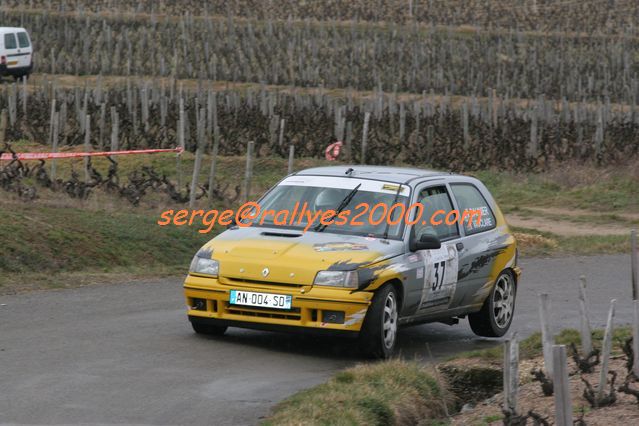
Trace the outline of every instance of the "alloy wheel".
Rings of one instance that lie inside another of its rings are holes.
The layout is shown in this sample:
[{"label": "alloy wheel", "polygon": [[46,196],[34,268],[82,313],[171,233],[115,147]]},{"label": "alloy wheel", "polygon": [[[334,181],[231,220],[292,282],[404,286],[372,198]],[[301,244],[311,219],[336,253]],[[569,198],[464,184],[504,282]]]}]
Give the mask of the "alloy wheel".
[{"label": "alloy wheel", "polygon": [[390,292],[385,300],[383,318],[383,336],[384,346],[388,349],[392,348],[395,341],[397,330],[397,316],[398,318],[396,298],[394,293]]},{"label": "alloy wheel", "polygon": [[497,281],[493,294],[493,313],[496,325],[500,328],[504,328],[508,326],[512,317],[514,305],[514,286],[512,280],[508,274],[502,274]]}]

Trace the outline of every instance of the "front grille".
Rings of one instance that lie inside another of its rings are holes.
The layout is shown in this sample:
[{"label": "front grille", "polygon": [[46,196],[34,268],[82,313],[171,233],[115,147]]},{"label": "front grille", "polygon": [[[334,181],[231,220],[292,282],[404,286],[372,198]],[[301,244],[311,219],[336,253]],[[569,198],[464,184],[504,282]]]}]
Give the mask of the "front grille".
[{"label": "front grille", "polygon": [[280,319],[297,320],[301,320],[301,308],[293,308],[289,310],[275,310],[267,308],[251,307],[247,307],[235,305],[231,305],[227,303],[226,306],[226,312],[232,314],[245,316],[269,318]]},{"label": "front grille", "polygon": [[305,286],[304,284],[284,283],[267,281],[237,278],[223,277],[225,282],[221,282],[226,285],[244,284],[255,285],[278,286],[292,287],[297,288]]}]

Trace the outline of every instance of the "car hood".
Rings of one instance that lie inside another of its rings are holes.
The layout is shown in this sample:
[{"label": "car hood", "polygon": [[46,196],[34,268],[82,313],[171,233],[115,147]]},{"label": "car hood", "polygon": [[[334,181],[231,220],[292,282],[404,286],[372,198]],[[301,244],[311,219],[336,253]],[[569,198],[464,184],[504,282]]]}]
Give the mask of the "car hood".
[{"label": "car hood", "polygon": [[400,241],[329,233],[307,232],[277,228],[248,227],[227,230],[206,244],[197,254],[202,257],[210,257],[220,262],[219,277],[244,280],[301,285],[311,285],[317,272],[321,270],[353,270],[402,254],[405,245]]}]

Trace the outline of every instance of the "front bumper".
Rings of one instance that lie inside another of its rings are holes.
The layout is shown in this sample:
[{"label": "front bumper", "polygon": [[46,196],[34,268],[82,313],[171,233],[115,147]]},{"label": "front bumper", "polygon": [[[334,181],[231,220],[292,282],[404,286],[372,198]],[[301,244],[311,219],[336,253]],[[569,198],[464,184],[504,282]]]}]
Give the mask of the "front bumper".
[{"label": "front bumper", "polygon": [[[372,297],[372,292],[353,292],[347,290],[313,286],[285,286],[274,283],[250,283],[188,275],[184,284],[184,288],[189,320],[205,322],[208,318],[221,325],[263,329],[284,330],[309,329],[340,332],[359,332]],[[292,295],[292,308],[288,310],[273,309],[229,304],[230,290],[239,290]],[[343,322],[336,322],[325,321],[328,311],[343,312]]]}]

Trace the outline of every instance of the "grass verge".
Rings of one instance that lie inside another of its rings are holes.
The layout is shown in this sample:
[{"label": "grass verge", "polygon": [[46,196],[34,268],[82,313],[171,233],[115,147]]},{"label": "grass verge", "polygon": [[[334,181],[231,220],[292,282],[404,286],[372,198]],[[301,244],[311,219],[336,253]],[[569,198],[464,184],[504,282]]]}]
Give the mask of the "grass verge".
[{"label": "grass verge", "polygon": [[0,293],[14,292],[22,289],[63,286],[85,283],[89,276],[99,281],[107,276],[126,278],[183,273],[193,255],[212,235],[199,234],[194,227],[160,227],[155,223],[158,218],[154,215],[121,211],[96,211],[73,208],[18,204],[0,205],[0,233],[3,237],[0,246]]},{"label": "grass verge", "polygon": [[263,425],[351,425],[355,424],[378,425],[414,425],[429,419],[436,420],[444,417],[444,394],[434,379],[424,366],[411,362],[393,360],[380,363],[359,365],[338,373],[327,382],[293,395],[276,406],[271,417],[265,421]]}]

